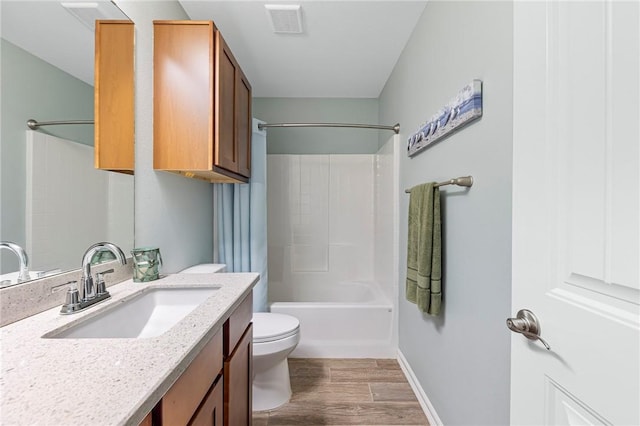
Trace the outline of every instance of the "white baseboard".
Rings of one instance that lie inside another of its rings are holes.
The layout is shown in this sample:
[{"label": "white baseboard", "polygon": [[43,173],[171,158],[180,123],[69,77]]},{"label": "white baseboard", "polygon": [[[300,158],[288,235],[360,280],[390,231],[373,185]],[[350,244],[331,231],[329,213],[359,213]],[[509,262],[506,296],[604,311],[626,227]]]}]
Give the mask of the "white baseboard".
[{"label": "white baseboard", "polygon": [[421,386],[409,364],[399,348],[397,354],[397,360],[421,406],[431,426],[443,426],[443,424],[426,394]]}]

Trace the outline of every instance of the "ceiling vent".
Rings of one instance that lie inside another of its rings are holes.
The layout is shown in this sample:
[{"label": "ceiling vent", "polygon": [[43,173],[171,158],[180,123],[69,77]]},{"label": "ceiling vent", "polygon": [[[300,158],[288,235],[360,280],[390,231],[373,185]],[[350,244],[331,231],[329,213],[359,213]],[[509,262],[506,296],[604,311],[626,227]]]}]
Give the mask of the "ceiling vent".
[{"label": "ceiling vent", "polygon": [[270,21],[274,33],[297,34],[303,33],[301,17],[301,5],[265,5]]},{"label": "ceiling vent", "polygon": [[60,2],[61,6],[64,8],[84,25],[92,31],[95,31],[95,20],[113,19],[117,19],[112,17],[113,15],[109,10],[110,6],[108,2],[103,1],[95,2],[77,2]]}]

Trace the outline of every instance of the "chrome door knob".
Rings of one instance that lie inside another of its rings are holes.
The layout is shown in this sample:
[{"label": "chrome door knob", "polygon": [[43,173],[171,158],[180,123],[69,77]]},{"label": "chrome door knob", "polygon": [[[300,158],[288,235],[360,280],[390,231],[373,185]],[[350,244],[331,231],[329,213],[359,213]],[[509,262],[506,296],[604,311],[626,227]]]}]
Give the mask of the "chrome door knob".
[{"label": "chrome door knob", "polygon": [[550,347],[546,341],[540,337],[540,324],[534,313],[526,309],[523,309],[517,312],[516,318],[508,318],[506,321],[507,326],[511,331],[522,334],[530,340],[539,340],[544,345],[547,350],[550,350]]}]

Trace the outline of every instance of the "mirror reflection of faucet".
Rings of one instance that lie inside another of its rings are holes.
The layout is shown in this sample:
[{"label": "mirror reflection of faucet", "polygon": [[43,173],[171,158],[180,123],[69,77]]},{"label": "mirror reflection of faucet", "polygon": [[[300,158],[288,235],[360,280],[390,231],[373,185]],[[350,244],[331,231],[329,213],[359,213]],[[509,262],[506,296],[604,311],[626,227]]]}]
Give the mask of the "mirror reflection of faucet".
[{"label": "mirror reflection of faucet", "polygon": [[29,270],[29,276],[30,278],[24,281],[19,281],[19,273],[18,271],[0,275],[0,288],[2,288],[30,281],[48,277],[59,274],[63,271],[59,267],[54,269],[43,271],[33,270]]},{"label": "mirror reflection of faucet", "polygon": [[28,269],[28,257],[26,251],[19,245],[9,241],[0,241],[0,249],[6,249],[14,253],[18,257],[19,263],[19,273],[17,278],[17,282],[19,283],[30,280],[30,275]]},{"label": "mirror reflection of faucet", "polygon": [[116,245],[108,242],[101,242],[92,245],[86,251],[83,256],[82,263],[82,277],[79,289],[75,281],[68,282],[61,286],[69,286],[66,295],[66,300],[61,309],[60,314],[71,314],[82,310],[101,301],[108,299],[110,295],[106,288],[103,275],[114,272],[113,268],[96,274],[95,284],[91,271],[91,263],[96,253],[103,251],[110,251],[122,265],[126,265],[126,259],[124,254],[120,248]]}]

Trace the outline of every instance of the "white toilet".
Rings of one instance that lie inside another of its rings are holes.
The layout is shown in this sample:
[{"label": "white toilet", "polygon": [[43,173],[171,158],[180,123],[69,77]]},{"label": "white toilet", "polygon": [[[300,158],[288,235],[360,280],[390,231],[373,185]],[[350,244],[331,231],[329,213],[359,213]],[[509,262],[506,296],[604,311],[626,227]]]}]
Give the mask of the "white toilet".
[{"label": "white toilet", "polygon": [[225,272],[226,266],[227,265],[223,264],[205,263],[207,264],[199,264],[192,266],[180,271],[180,273],[210,273]]},{"label": "white toilet", "polygon": [[253,313],[253,368],[254,372],[253,385],[253,411],[261,411],[273,409],[287,402],[291,396],[291,390],[287,357],[295,348],[299,341],[299,322],[297,318],[289,315],[274,313]]},{"label": "white toilet", "polygon": [[[297,318],[289,315],[274,313],[253,313],[253,362],[252,411],[261,411],[273,409],[287,402],[291,396],[291,390],[287,357],[295,348],[299,341],[299,322]],[[186,269],[180,273],[212,273],[224,271],[226,265],[218,264],[199,264]]]}]

